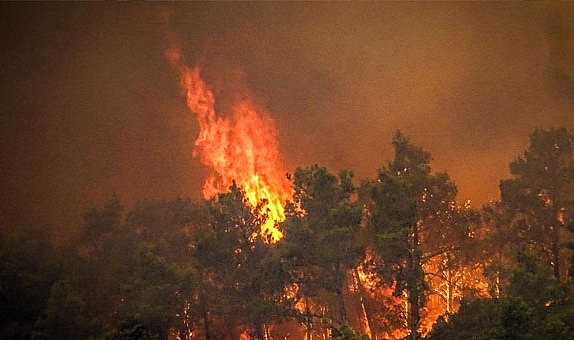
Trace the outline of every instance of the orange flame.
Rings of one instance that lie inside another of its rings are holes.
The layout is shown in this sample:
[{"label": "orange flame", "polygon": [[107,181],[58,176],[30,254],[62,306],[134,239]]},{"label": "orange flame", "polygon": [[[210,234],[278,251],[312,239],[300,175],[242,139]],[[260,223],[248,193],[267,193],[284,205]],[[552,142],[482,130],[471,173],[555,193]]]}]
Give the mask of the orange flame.
[{"label": "orange flame", "polygon": [[188,108],[195,113],[200,127],[200,133],[195,143],[194,156],[198,156],[203,164],[212,168],[213,172],[207,179],[203,188],[203,197],[208,198],[227,191],[234,181],[245,191],[246,198],[253,207],[262,204],[262,213],[267,217],[261,229],[262,235],[268,235],[274,242],[282,237],[281,231],[275,227],[275,223],[285,220],[284,204],[291,194],[290,185],[279,159],[277,133],[273,121],[266,112],[258,111],[250,98],[245,96],[233,104],[229,112],[225,112],[225,118],[216,112],[214,93],[202,78],[200,67],[188,67],[183,59],[180,49],[174,46],[165,53],[170,62],[180,73],[181,85],[186,94]]}]

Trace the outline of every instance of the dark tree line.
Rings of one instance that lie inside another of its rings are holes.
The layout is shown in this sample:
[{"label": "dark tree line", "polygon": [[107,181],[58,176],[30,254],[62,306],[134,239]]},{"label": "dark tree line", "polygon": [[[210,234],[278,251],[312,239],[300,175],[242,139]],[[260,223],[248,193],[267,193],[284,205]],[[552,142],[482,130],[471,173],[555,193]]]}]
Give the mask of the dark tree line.
[{"label": "dark tree line", "polygon": [[393,137],[394,159],[380,169],[377,178],[354,185],[352,171],[342,171],[337,175],[318,165],[298,169],[290,176],[294,193],[292,201],[286,204],[286,220],[278,224],[285,237],[273,244],[260,231],[264,220],[257,207],[250,206],[241,188],[234,185],[226,192],[201,203],[179,198],[171,201],[142,201],[127,213],[115,195],[104,206],[87,209],[80,235],[57,247],[50,242],[49,227],[29,227],[0,238],[0,339],[243,339],[386,339],[574,339],[574,306],[572,301],[574,201],[574,161],[572,155],[572,137],[565,128],[533,131],[527,151],[510,163],[511,178],[500,181],[501,199],[477,210],[456,201],[457,187],[448,174],[431,172],[431,155],[399,132]]}]

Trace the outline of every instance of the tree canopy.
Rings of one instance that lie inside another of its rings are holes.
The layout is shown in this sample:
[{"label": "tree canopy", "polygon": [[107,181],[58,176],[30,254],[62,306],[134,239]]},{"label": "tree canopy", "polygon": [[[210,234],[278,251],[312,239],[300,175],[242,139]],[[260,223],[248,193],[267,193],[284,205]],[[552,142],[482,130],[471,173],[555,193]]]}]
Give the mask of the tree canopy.
[{"label": "tree canopy", "polygon": [[17,232],[0,234],[0,339],[260,339],[572,339],[574,335],[573,271],[574,169],[571,134],[564,128],[534,131],[524,154],[509,163],[511,177],[500,181],[501,199],[478,210],[457,201],[457,186],[446,172],[433,172],[431,154],[398,131],[393,138],[394,156],[388,164],[381,166],[376,177],[356,184],[351,170],[342,170],[335,174],[319,164],[298,168],[289,176],[294,194],[285,207],[286,219],[276,225],[285,237],[275,242],[260,231],[266,217],[260,211],[263,204],[251,206],[242,188],[234,184],[227,191],[202,202],[178,197],[171,200],[142,200],[128,210],[116,194],[102,205],[87,208],[80,234],[61,245],[52,244],[49,227],[30,226]]}]

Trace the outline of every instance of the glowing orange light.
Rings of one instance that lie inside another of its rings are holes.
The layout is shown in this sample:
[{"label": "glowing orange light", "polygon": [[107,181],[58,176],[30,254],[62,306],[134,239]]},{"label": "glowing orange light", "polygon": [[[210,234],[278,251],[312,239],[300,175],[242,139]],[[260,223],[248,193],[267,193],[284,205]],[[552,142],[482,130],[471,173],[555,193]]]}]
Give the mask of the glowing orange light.
[{"label": "glowing orange light", "polygon": [[275,227],[275,223],[285,220],[284,203],[291,195],[290,185],[279,161],[277,134],[273,121],[266,112],[257,109],[250,98],[246,96],[234,103],[229,111],[225,113],[225,118],[219,115],[215,108],[215,97],[213,91],[202,78],[200,67],[188,67],[183,59],[180,49],[172,46],[166,53],[168,60],[180,73],[181,85],[186,95],[188,108],[195,113],[201,131],[195,143],[194,155],[198,157],[203,164],[212,168],[213,172],[207,179],[203,188],[204,197],[209,198],[219,193],[226,192],[234,182],[243,189],[248,200],[253,207],[262,204],[262,213],[267,217],[261,229],[262,234],[269,235],[272,241],[278,241],[282,236],[282,232]]}]

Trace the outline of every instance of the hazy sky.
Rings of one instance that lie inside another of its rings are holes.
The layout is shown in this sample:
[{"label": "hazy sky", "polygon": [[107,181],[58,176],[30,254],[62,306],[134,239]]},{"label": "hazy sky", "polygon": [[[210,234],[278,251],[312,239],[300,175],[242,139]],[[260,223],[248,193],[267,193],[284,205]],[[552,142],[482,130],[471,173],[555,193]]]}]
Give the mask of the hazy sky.
[{"label": "hazy sky", "polygon": [[447,171],[459,186],[459,200],[471,199],[475,207],[499,197],[498,181],[508,176],[508,164],[528,147],[528,136],[534,129],[564,126],[574,132],[574,3],[486,2],[277,3],[114,3],[0,3],[0,73],[0,228],[14,228],[23,223],[50,224],[63,231],[81,226],[80,214],[92,203],[100,204],[116,192],[129,208],[135,201],[150,198],[199,197],[207,171],[191,153],[199,129],[180,92],[178,76],[164,57],[164,25],[159,13],[168,9],[172,14],[170,28],[179,38],[188,61],[199,60],[204,66],[206,80],[215,85],[226,81],[230,71],[242,71],[255,99],[266,106],[279,132],[280,150],[287,170],[316,163],[327,166],[333,173],[344,167],[353,169],[358,179],[371,177],[392,158],[391,137],[399,128],[414,142],[432,153],[434,171]]}]

